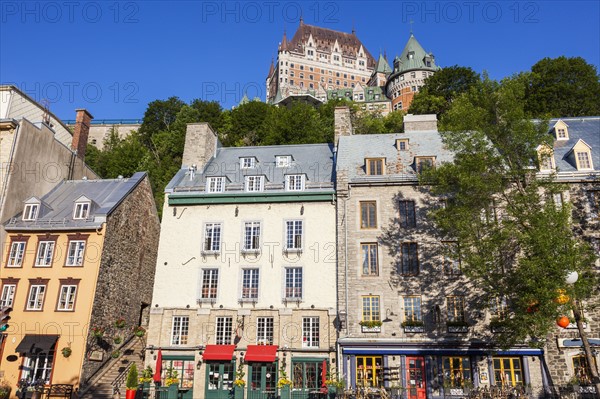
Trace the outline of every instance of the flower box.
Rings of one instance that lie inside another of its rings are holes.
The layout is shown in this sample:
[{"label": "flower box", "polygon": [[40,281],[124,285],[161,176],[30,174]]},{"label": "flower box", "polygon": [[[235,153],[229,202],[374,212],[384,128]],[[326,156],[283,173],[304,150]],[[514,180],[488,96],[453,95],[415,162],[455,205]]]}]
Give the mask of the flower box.
[{"label": "flower box", "polygon": [[364,333],[377,333],[381,332],[381,326],[371,326],[361,325],[361,331]]},{"label": "flower box", "polygon": [[457,325],[449,324],[448,326],[447,324],[447,329],[448,333],[468,333],[469,329],[469,326],[467,325]]},{"label": "flower box", "polygon": [[405,333],[424,333],[424,329],[425,330],[423,325],[407,325],[403,327]]}]

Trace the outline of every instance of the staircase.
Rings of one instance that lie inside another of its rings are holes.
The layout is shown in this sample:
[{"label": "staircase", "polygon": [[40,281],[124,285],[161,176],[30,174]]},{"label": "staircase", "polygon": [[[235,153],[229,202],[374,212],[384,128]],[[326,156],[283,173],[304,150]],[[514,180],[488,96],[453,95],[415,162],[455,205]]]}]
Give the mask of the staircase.
[{"label": "staircase", "polygon": [[89,389],[78,397],[81,399],[102,399],[125,398],[125,386],[126,376],[122,380],[122,385],[118,387],[120,394],[114,396],[112,384],[115,380],[127,367],[131,362],[135,363],[140,374],[144,367],[142,356],[144,349],[144,341],[135,337],[132,340],[121,348],[123,355],[115,360],[108,363],[104,366],[104,370],[101,370],[93,380]]}]

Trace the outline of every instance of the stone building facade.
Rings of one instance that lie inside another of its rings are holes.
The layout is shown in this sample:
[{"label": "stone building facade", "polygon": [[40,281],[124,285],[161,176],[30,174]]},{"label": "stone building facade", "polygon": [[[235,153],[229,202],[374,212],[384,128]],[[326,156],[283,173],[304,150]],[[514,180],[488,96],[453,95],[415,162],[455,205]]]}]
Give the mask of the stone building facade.
[{"label": "stone building facade", "polygon": [[[87,381],[133,333],[132,327],[139,326],[147,317],[153,283],[159,232],[159,222],[148,177],[145,173],[137,173],[130,178],[107,180],[65,180],[43,196],[32,196],[21,203],[21,210],[4,224],[7,233],[0,275],[0,305],[12,307],[10,327],[1,337],[0,354],[0,370],[15,392],[18,380],[42,381],[46,384],[71,384],[77,387],[85,387]],[[121,319],[127,328],[116,328],[117,319]],[[102,337],[95,337],[94,331],[103,332]]]},{"label": "stone building facade", "polygon": [[220,398],[228,395],[236,378],[244,381],[247,398],[268,398],[277,393],[279,380],[287,376],[297,394],[308,397],[309,392],[320,389],[322,377],[335,359],[335,277],[335,216],[332,145],[325,144],[223,148],[208,124],[190,124],[187,129],[182,168],[167,186],[149,327],[147,364],[155,368],[157,352],[161,351],[163,371],[171,366],[182,376],[180,386],[184,398]]},{"label": "stone building facade", "polygon": [[539,392],[548,383],[541,367],[544,351],[522,347],[500,350],[493,345],[493,333],[489,325],[491,315],[483,310],[478,291],[460,271],[460,259],[448,255],[457,244],[439,236],[434,225],[427,215],[429,210],[443,205],[443,201],[430,195],[427,188],[418,184],[418,171],[425,165],[431,166],[452,160],[452,154],[445,150],[435,124],[435,116],[407,117],[406,133],[378,135],[353,135],[346,108],[336,110],[336,148],[338,259],[338,316],[341,321],[338,343],[339,369],[351,388],[366,387],[384,388],[405,387],[405,398],[440,398],[446,395],[463,395],[465,387],[492,385],[500,382],[511,384],[529,384]]},{"label": "stone building facade", "polygon": [[[565,204],[572,206],[574,227],[575,232],[591,245],[597,256],[595,270],[600,273],[600,117],[554,119],[550,121],[548,134],[553,135],[553,146],[551,150],[540,148],[540,157],[545,160],[541,163],[540,177],[549,174],[555,174],[556,183],[564,185],[566,190],[549,199],[560,205]],[[556,328],[555,333],[547,339],[546,355],[551,385],[564,386],[576,377],[580,380],[580,392],[591,392],[589,364],[585,359],[581,338],[575,323],[571,323],[566,329]],[[600,310],[597,306],[597,296],[582,304],[584,323],[584,331],[590,343],[596,364],[600,364]]]}]

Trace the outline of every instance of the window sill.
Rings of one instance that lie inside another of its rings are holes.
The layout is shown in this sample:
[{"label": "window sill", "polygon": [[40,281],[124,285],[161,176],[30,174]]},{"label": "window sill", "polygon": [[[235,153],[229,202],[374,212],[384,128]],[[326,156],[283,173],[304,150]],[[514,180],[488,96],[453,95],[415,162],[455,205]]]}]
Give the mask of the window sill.
[{"label": "window sill", "polygon": [[241,303],[254,303],[258,302],[258,298],[239,298],[238,302],[239,301]]},{"label": "window sill", "polygon": [[284,248],[283,252],[286,253],[299,253],[303,252],[303,249],[301,248]]},{"label": "window sill", "polygon": [[197,298],[197,303],[216,303],[217,299],[218,298]]},{"label": "window sill", "polygon": [[260,254],[261,250],[259,249],[242,249],[241,252],[243,254]]},{"label": "window sill", "polygon": [[204,256],[211,255],[219,255],[221,251],[219,250],[204,250],[200,253]]},{"label": "window sill", "polygon": [[380,333],[381,331],[381,326],[368,327],[366,326],[361,326],[361,332],[366,333]]}]

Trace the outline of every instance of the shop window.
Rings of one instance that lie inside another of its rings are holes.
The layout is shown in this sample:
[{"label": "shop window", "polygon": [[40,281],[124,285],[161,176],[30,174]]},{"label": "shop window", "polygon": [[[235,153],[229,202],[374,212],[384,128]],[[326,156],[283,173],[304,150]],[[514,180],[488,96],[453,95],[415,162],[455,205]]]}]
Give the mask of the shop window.
[{"label": "shop window", "polygon": [[364,387],[381,387],[383,384],[383,361],[382,357],[374,356],[356,356],[356,380],[357,386]]},{"label": "shop window", "polygon": [[521,363],[521,359],[516,357],[493,357],[493,365],[495,381],[495,385],[510,386],[524,385],[522,368]]},{"label": "shop window", "polygon": [[470,387],[472,378],[471,376],[470,359],[467,357],[443,357],[442,363],[443,367],[444,385],[453,388],[461,388],[466,385]]}]

